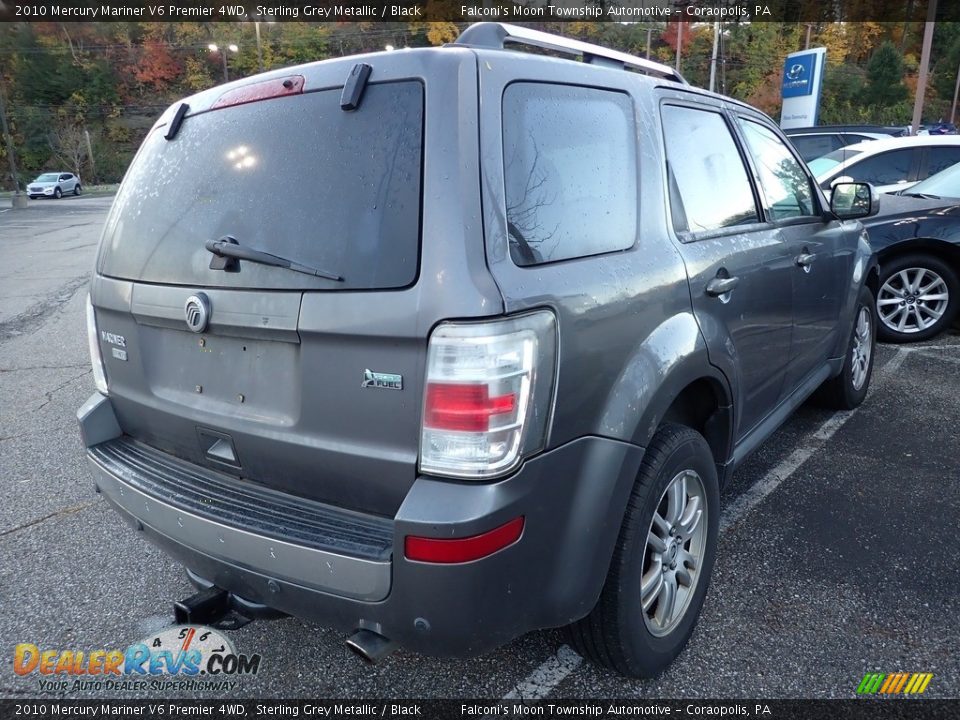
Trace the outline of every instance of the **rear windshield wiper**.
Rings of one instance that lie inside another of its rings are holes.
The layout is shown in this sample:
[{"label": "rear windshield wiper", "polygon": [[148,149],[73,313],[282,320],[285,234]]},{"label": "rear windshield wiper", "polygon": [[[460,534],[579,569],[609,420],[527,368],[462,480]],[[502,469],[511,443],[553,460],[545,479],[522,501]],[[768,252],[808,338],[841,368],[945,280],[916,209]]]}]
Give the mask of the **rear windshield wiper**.
[{"label": "rear windshield wiper", "polygon": [[[218,240],[208,240],[205,244],[206,249],[218,258],[227,258],[240,259],[270,266],[286,268],[301,273],[334,281],[343,281],[344,278],[324,270],[315,268],[263,251],[239,246],[234,238],[227,236]],[[213,269],[228,269],[221,264],[214,268],[215,259],[210,262]]]}]

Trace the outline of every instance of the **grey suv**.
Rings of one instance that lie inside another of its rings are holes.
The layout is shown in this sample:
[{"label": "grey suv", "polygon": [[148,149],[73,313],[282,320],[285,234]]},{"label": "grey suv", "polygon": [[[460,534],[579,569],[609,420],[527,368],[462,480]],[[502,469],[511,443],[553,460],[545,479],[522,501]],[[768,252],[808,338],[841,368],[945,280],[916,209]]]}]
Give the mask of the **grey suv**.
[{"label": "grey suv", "polygon": [[[877,273],[859,217],[875,212],[876,198],[867,184],[840,184],[831,205],[771,120],[749,106],[690,87],[672,69],[613,51],[509,25],[479,23],[447,47],[330,60],[277,71],[202,92],[170,108],[157,122],[127,173],[103,232],[88,308],[90,346],[98,391],[77,413],[97,489],[138,531],[185,566],[199,593],[178,605],[180,620],[210,619],[231,608],[248,617],[277,610],[343,629],[355,651],[373,660],[397,645],[431,655],[481,654],[533,629],[566,626],[578,651],[628,676],[656,675],[681,651],[693,630],[708,584],[717,544],[720,489],[738,464],[816,390],[832,405],[852,409],[867,393],[873,358]],[[521,51],[527,45],[583,57],[584,63]]]}]

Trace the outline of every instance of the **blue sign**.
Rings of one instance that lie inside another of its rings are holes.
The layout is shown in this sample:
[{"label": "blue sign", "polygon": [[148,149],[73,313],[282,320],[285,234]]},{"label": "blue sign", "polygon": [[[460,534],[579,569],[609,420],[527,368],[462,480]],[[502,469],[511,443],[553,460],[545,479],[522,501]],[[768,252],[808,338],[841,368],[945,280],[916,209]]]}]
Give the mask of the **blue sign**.
[{"label": "blue sign", "polygon": [[818,118],[818,110],[826,61],[826,49],[821,47],[804,50],[789,54],[784,63],[782,89],[781,127],[786,128],[816,126]]},{"label": "blue sign", "polygon": [[816,65],[816,53],[788,56],[784,65],[782,92],[782,98],[805,96],[814,93],[814,73]]}]

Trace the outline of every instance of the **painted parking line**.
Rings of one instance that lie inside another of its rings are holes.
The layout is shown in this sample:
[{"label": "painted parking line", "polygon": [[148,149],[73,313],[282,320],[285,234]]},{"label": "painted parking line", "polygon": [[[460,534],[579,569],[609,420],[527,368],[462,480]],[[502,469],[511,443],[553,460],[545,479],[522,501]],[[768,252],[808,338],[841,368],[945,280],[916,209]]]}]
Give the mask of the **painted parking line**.
[{"label": "painted parking line", "polygon": [[[834,435],[858,410],[835,412],[812,434],[808,443],[795,450],[749,489],[726,507],[721,516],[720,533],[724,532],[746,515],[798,469]],[[582,657],[567,645],[562,645],[558,650],[504,696],[502,700],[538,700],[547,697],[551,691],[582,663]],[[871,391],[881,386],[898,371],[913,348],[899,347],[892,359],[874,373],[871,383]]]},{"label": "painted parking line", "polygon": [[[818,429],[809,436],[809,441],[795,450],[741,495],[723,509],[720,521],[720,532],[723,532],[738,522],[786,480],[829,440],[847,421],[857,413],[859,408],[850,411],[840,411],[835,413],[822,423]],[[875,373],[871,383],[871,391],[875,391],[897,372],[909,353],[908,349],[900,347],[893,358]]]},{"label": "painted parking line", "polygon": [[[557,650],[512,689],[502,697],[500,701],[527,701],[540,700],[549,696],[553,689],[583,663],[583,658],[567,645],[561,645]],[[494,715],[486,715],[480,720],[496,720]]]},{"label": "painted parking line", "polygon": [[[960,345],[952,344],[954,345],[927,345],[905,348],[907,351],[929,359],[946,361],[955,364],[960,364]],[[953,352],[949,355],[945,353]]]},{"label": "painted parking line", "polygon": [[562,645],[559,649],[501,699],[506,700],[538,700],[547,697],[554,688],[583,662],[583,658],[567,645]]}]

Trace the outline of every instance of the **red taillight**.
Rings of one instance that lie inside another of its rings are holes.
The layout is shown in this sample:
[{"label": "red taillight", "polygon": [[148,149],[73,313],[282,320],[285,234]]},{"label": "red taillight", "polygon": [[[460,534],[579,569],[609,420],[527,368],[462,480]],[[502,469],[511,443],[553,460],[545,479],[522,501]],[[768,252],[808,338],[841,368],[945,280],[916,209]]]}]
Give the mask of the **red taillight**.
[{"label": "red taillight", "polygon": [[490,429],[490,419],[497,415],[512,413],[516,406],[516,394],[511,394],[490,397],[487,384],[465,384],[431,383],[427,386],[424,421],[425,427],[446,430],[473,432],[485,432]]},{"label": "red taillight", "polygon": [[405,538],[404,553],[407,560],[435,563],[461,563],[479,559],[492,554],[516,542],[521,536],[524,525],[524,517],[521,516],[495,529],[478,535],[462,538],[444,539],[409,536]]},{"label": "red taillight", "polygon": [[557,330],[555,317],[549,309],[502,319],[438,324],[429,337],[424,387],[419,469],[423,474],[470,479],[492,478],[514,470],[524,457],[544,448],[552,405],[552,388],[556,367]]}]

